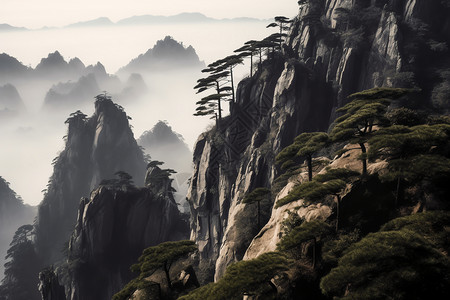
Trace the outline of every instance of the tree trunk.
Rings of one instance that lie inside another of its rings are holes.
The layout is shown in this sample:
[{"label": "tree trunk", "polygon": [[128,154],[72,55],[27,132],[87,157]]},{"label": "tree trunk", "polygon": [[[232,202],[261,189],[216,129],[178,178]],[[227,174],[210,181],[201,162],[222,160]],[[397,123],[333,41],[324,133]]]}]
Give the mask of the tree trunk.
[{"label": "tree trunk", "polygon": [[260,57],[259,66],[259,70],[261,70],[262,66],[262,48],[260,48],[259,53],[259,59]]},{"label": "tree trunk", "polygon": [[337,202],[336,211],[336,233],[339,229],[340,223],[340,219],[341,199],[340,195],[336,194],[336,196],[335,194]]},{"label": "tree trunk", "polygon": [[398,205],[401,195],[400,196],[401,192],[402,179],[400,175],[397,180],[396,194],[395,198],[394,207],[397,208],[398,206]]},{"label": "tree trunk", "polygon": [[270,279],[268,282],[268,283],[271,287],[275,293],[278,293],[277,287],[275,285]]},{"label": "tree trunk", "polygon": [[313,255],[312,268],[315,269],[316,263],[316,255],[317,241],[315,237],[313,240],[313,253],[312,253]]},{"label": "tree trunk", "polygon": [[167,265],[167,261],[165,264],[164,262],[164,270],[166,277],[167,282],[168,284],[168,288],[171,290],[172,289],[170,277],[169,272]]},{"label": "tree trunk", "polygon": [[260,201],[257,201],[257,221],[258,231],[260,228]]},{"label": "tree trunk", "polygon": [[[218,121],[219,124],[222,118],[221,109],[221,101],[219,97],[218,102],[218,119],[219,123]],[[220,94],[220,86],[218,81],[216,81],[216,86],[217,84],[216,90],[217,88],[217,93]]]},{"label": "tree trunk", "polygon": [[231,65],[230,70],[231,83],[232,93],[232,103],[235,103],[235,92],[234,87],[233,72],[233,68]]},{"label": "tree trunk", "polygon": [[309,181],[312,181],[312,156],[310,155],[308,155],[307,158],[308,171],[308,175]]},{"label": "tree trunk", "polygon": [[279,43],[280,51],[281,53],[282,45],[282,40],[281,35],[282,37],[283,22],[280,22],[280,39]]},{"label": "tree trunk", "polygon": [[253,75],[253,51],[250,56],[251,61],[250,68],[250,79]]},{"label": "tree trunk", "polygon": [[366,156],[366,151],[367,151],[365,146],[364,143],[359,143],[363,155],[362,160],[363,166],[363,170],[362,175],[365,176],[367,175],[367,160],[365,156]]}]

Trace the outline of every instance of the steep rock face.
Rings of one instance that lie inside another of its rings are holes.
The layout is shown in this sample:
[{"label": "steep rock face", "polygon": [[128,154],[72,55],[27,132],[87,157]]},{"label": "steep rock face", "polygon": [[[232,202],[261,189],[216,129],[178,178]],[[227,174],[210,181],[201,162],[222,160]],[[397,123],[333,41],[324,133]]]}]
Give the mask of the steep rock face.
[{"label": "steep rock face", "polygon": [[[433,88],[431,80],[435,75],[430,66],[423,63],[426,57],[433,54],[443,62],[439,69],[448,68],[447,49],[444,45],[439,53],[424,36],[432,37],[436,43],[446,43],[450,34],[448,26],[433,33],[428,31],[416,39],[418,31],[425,30],[421,24],[434,28],[436,21],[428,17],[432,11],[442,24],[448,24],[450,14],[442,14],[441,10],[448,12],[449,8],[440,1],[433,1],[427,9],[422,11],[419,7],[430,2],[421,0],[411,1],[374,1],[324,0],[320,1],[304,1],[300,6],[299,13],[292,24],[290,33],[283,48],[283,56],[266,62],[254,76],[241,82],[237,92],[237,102],[232,106],[231,115],[221,121],[221,130],[216,128],[200,137],[194,149],[194,170],[188,195],[191,208],[191,237],[198,242],[201,260],[214,264],[215,279],[220,278],[229,263],[242,259],[253,238],[261,228],[257,228],[255,207],[241,204],[244,195],[258,187],[271,187],[278,171],[274,163],[274,155],[292,142],[295,136],[307,131],[326,131],[336,117],[336,110],[346,104],[346,97],[353,92],[382,85],[412,87],[420,87],[425,97]],[[271,206],[265,209],[264,223],[269,220],[272,210]],[[422,99],[427,99],[423,96],[416,105],[429,106]],[[430,62],[433,67],[437,66],[437,59]],[[280,212],[274,211],[273,216],[281,216]],[[282,218],[274,221],[272,225],[278,224]],[[239,228],[245,227],[245,233]],[[259,252],[253,248],[252,252]]]},{"label": "steep rock face", "polygon": [[34,217],[36,213],[36,208],[23,204],[23,200],[10,188],[8,182],[0,176],[0,278],[3,278],[4,270],[4,258],[6,257],[7,251],[17,228],[22,225],[32,223]]},{"label": "steep rock face", "polygon": [[108,185],[102,185],[91,193],[90,199],[83,198],[80,204],[76,226],[69,243],[68,264],[58,270],[60,280],[65,286],[67,299],[109,299],[133,278],[129,268],[137,259],[145,248],[170,240],[185,239],[188,235],[188,223],[182,219],[172,194],[171,181],[159,167],[148,169],[146,181],[148,185],[144,188],[138,188],[130,184]]},{"label": "steep rock face", "polygon": [[66,121],[68,128],[66,147],[54,161],[54,172],[49,181],[49,185],[43,200],[39,206],[36,227],[37,240],[36,241],[38,253],[42,258],[43,262],[50,264],[61,258],[60,248],[67,242],[75,222],[80,197],[89,195],[90,191],[98,185],[102,179],[112,178],[115,172],[124,171],[132,175],[136,184],[142,184],[145,172],[145,165],[142,152],[138,147],[128,123],[127,117],[124,111],[109,99],[105,97],[97,100],[95,104],[95,114],[87,120],[85,115],[80,112],[76,112]]}]

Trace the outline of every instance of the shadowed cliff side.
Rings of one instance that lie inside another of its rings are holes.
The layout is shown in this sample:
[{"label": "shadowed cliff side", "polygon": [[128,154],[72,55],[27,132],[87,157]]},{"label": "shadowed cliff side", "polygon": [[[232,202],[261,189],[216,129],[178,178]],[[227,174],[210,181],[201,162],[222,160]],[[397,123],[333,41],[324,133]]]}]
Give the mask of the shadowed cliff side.
[{"label": "shadowed cliff side", "polygon": [[110,178],[118,171],[124,171],[131,174],[137,184],[142,184],[145,172],[143,155],[134,138],[128,122],[127,115],[120,107],[113,103],[109,97],[100,94],[95,103],[95,114],[89,118],[79,111],[73,114],[67,119],[68,129],[65,148],[54,161],[54,172],[51,178],[43,200],[39,206],[36,224],[36,245],[37,251],[44,264],[51,264],[62,258],[61,249],[66,247],[71,232],[75,223],[80,198],[86,196],[105,178]]},{"label": "shadowed cliff side", "polygon": [[[179,212],[173,196],[171,181],[166,170],[151,166],[147,172],[146,187],[140,188],[134,186],[128,176],[123,176],[119,179],[105,180],[91,194],[90,199],[83,198],[80,203],[77,222],[69,244],[67,262],[58,267],[52,276],[59,278],[59,284],[65,287],[66,299],[109,299],[127,283],[133,278],[130,267],[137,259],[145,248],[156,245],[164,241],[185,239],[188,234],[188,225]],[[49,291],[56,290],[57,281],[49,285],[42,283],[42,290]],[[47,295],[45,299],[54,299]]]}]

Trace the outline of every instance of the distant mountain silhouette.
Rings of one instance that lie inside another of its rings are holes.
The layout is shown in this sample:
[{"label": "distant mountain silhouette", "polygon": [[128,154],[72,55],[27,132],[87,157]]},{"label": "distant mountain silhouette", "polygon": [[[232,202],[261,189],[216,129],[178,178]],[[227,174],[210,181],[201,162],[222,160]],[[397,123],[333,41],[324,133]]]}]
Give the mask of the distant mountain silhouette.
[{"label": "distant mountain silhouette", "polygon": [[119,95],[117,95],[117,98],[121,100],[122,103],[136,100],[137,99],[143,95],[148,92],[148,88],[143,78],[140,74],[136,73],[132,73],[128,78],[123,89]]},{"label": "distant mountain silhouette", "polygon": [[7,80],[8,79],[12,77],[18,76],[23,77],[27,75],[31,70],[31,69],[22,64],[22,63],[15,58],[5,53],[1,53],[3,54],[0,54],[0,81],[3,82],[8,83]]},{"label": "distant mountain silhouette", "polygon": [[[100,17],[95,19],[73,23],[67,25],[62,27],[49,26],[45,26],[39,29],[41,30],[49,30],[61,28],[78,28],[99,26],[130,25],[141,25],[177,23],[200,23],[223,22],[267,22],[270,20],[264,20],[255,18],[243,17],[219,19],[208,17],[201,13],[194,12],[192,13],[182,13],[170,16],[152,15],[145,15],[133,16],[122,19],[116,22],[112,22],[108,17]],[[29,29],[25,27],[17,27],[7,24],[0,24],[0,31],[24,31]]]},{"label": "distant mountain silhouette", "polygon": [[27,28],[22,27],[18,27],[12,26],[8,24],[0,24],[0,31],[20,31],[27,30]]},{"label": "distant mountain silhouette", "polygon": [[134,16],[120,20],[116,23],[119,25],[138,25],[146,24],[169,23],[181,23],[204,22],[214,22],[219,20],[210,18],[200,13],[182,13],[177,15],[171,16],[142,15],[138,16]]},{"label": "distant mountain silhouette", "polygon": [[66,108],[71,110],[75,107],[79,107],[79,105],[88,102],[93,102],[93,95],[97,95],[101,91],[97,82],[95,75],[92,73],[86,76],[82,76],[77,82],[72,82],[60,83],[52,87],[48,92],[45,98],[44,103],[44,109],[57,109]]},{"label": "distant mountain silhouette", "polygon": [[66,26],[66,28],[84,27],[97,26],[108,26],[116,24],[112,22],[109,18],[105,17],[102,17],[92,20],[85,21],[79,22],[72,24]]},{"label": "distant mountain silhouette", "polygon": [[127,18],[120,20],[115,24],[120,25],[140,25],[149,24],[172,23],[194,23],[217,22],[259,22],[263,20],[253,18],[249,18],[245,17],[228,19],[216,19],[208,17],[200,13],[182,13],[177,15],[169,16],[165,16],[145,15],[135,16]]},{"label": "distant mountain silhouette", "polygon": [[53,52],[55,53],[50,53],[47,58],[42,58],[40,62],[36,67],[34,71],[38,74],[38,76],[50,79],[56,79],[62,76],[66,77],[70,73],[72,73],[70,69],[69,63],[65,61],[62,55],[57,51]]},{"label": "distant mountain silhouette", "polygon": [[180,43],[169,36],[165,36],[164,40],[159,40],[152,49],[150,49],[144,54],[139,55],[138,57],[134,59],[126,66],[120,69],[119,73],[123,72],[136,73],[148,72],[175,69],[180,69],[188,67],[196,67],[200,68],[204,67],[204,62],[201,62],[195,50],[192,46],[185,47],[182,42]]},{"label": "distant mountain silhouette", "polygon": [[185,143],[183,137],[179,134],[172,130],[171,126],[165,121],[159,121],[152,129],[143,133],[137,141],[139,145],[145,148],[145,152],[151,156],[153,160],[157,160],[165,162],[165,167],[173,168],[180,173],[192,171],[192,153],[189,148]]},{"label": "distant mountain silhouette", "polygon": [[22,99],[17,90],[16,87],[11,84],[7,84],[3,86],[0,85],[0,121],[6,120],[11,117],[17,116],[17,115],[25,110],[25,106]]}]

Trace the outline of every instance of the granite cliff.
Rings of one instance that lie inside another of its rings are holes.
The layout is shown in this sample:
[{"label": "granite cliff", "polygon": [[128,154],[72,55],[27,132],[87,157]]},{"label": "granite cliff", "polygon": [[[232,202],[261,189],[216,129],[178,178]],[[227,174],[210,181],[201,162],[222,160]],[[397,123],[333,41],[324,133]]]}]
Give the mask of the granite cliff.
[{"label": "granite cliff", "polygon": [[59,265],[57,269],[51,272],[43,273],[42,278],[59,278],[47,284],[45,280],[41,280],[41,292],[44,299],[55,299],[55,286],[65,287],[65,299],[109,299],[125,285],[133,276],[129,268],[131,264],[135,262],[145,248],[156,245],[165,241],[185,239],[188,235],[188,223],[183,218],[178,210],[171,186],[171,180],[165,170],[155,166],[148,169],[146,177],[146,186],[138,188],[128,180],[123,178],[103,181],[98,188],[92,191],[90,198],[81,198],[76,225],[68,246],[67,262]]},{"label": "granite cliff", "polygon": [[81,197],[86,197],[104,178],[112,178],[116,172],[121,171],[129,173],[137,184],[142,185],[144,180],[145,166],[143,155],[134,138],[128,122],[126,113],[106,96],[100,95],[95,103],[95,111],[92,117],[88,118],[79,111],[73,114],[67,119],[68,129],[65,148],[54,161],[54,172],[50,179],[44,198],[39,206],[36,224],[36,243],[38,255],[42,258],[44,264],[51,264],[62,258],[60,249],[67,244],[71,232],[76,221],[77,211]]},{"label": "granite cliff", "polygon": [[[348,95],[357,91],[378,86],[409,87],[421,90],[409,105],[433,110],[437,108],[429,99],[441,81],[435,79],[450,66],[448,59],[448,48],[450,33],[449,6],[440,1],[373,1],[323,0],[319,1],[299,1],[299,14],[294,19],[281,55],[263,64],[253,77],[245,79],[238,85],[237,98],[229,117],[223,119],[220,130],[215,129],[200,136],[194,149],[194,172],[187,198],[191,207],[191,238],[198,242],[201,260],[205,266],[212,266],[207,272],[217,280],[223,276],[226,266],[242,259],[254,237],[261,229],[253,222],[256,212],[251,206],[240,204],[245,194],[258,187],[272,187],[279,171],[274,163],[274,156],[293,141],[301,132],[327,131],[336,117],[336,110],[346,104]],[[262,211],[263,225],[268,221],[272,213],[272,206],[268,204]]]}]

